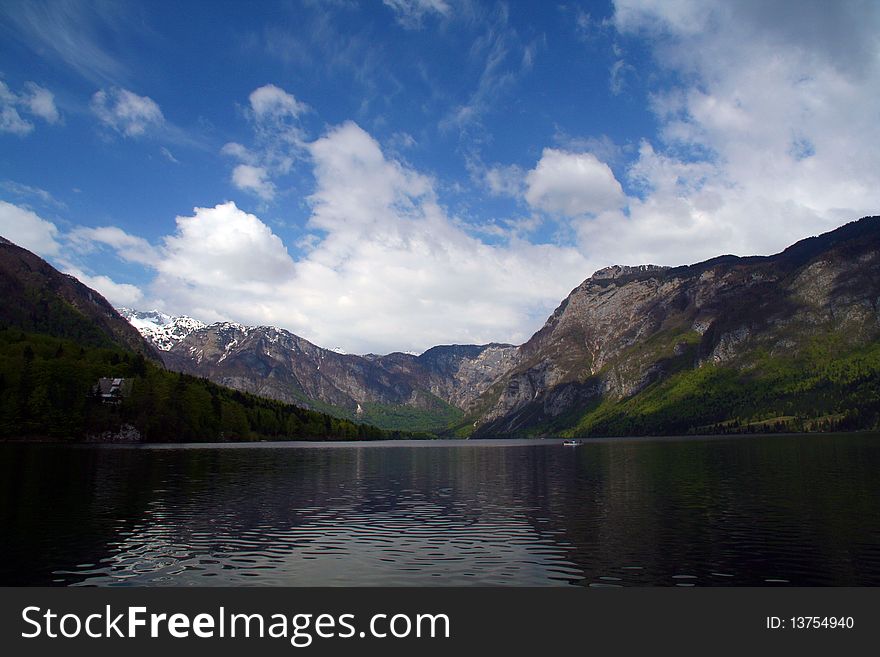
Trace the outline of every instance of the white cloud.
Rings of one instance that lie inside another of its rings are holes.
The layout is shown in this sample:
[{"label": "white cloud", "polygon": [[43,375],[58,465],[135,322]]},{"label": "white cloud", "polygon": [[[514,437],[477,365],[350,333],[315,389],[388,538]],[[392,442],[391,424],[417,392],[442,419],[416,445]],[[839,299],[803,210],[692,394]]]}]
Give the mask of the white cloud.
[{"label": "white cloud", "polygon": [[880,168],[880,122],[880,5],[861,2],[816,3],[691,1],[663,2],[617,0],[614,25],[629,37],[646,38],[660,66],[680,81],[674,88],[656,88],[651,104],[661,127],[657,138],[644,141],[625,178],[637,195],[627,199],[627,214],[612,209],[574,221],[584,253],[594,262],[683,264],[727,252],[743,255],[775,252],[800,238],[830,230],[846,221],[879,211],[880,193],[875,174]]},{"label": "white cloud", "polygon": [[59,252],[58,229],[53,223],[42,218],[28,209],[0,200],[0,235],[12,242],[41,256],[50,256],[55,255]]},{"label": "white cloud", "polygon": [[390,148],[398,150],[410,149],[417,145],[416,139],[410,134],[404,131],[398,131],[393,134],[387,143]]},{"label": "white cloud", "polygon": [[57,123],[61,118],[54,101],[54,94],[50,91],[32,82],[27,82],[25,86],[27,90],[27,94],[23,99],[32,113],[51,124]]},{"label": "white cloud", "polygon": [[[525,243],[509,230],[505,244],[489,245],[470,234],[438,204],[433,180],[386,156],[374,138],[352,122],[338,126],[307,146],[317,185],[309,200],[312,207],[305,254],[293,259],[279,236],[263,221],[229,202],[212,208],[196,208],[191,216],[177,217],[177,229],[156,247],[155,277],[149,288],[147,303],[209,320],[232,319],[251,324],[273,324],[285,327],[321,345],[339,345],[351,353],[421,350],[442,342],[525,341],[573,286],[583,279],[588,265],[577,249]],[[104,243],[129,244],[119,233],[100,236]]]},{"label": "white cloud", "polygon": [[618,59],[613,62],[609,70],[610,75],[609,80],[609,86],[613,95],[618,95],[626,88],[626,75],[636,70],[635,68],[622,59]]},{"label": "white cloud", "polygon": [[254,193],[262,199],[266,201],[270,201],[274,198],[276,190],[275,186],[268,178],[268,173],[264,167],[257,167],[245,164],[240,164],[235,167],[232,174],[232,182],[237,188]]},{"label": "white cloud", "polygon": [[119,256],[128,261],[146,265],[154,266],[158,264],[163,255],[146,240],[129,234],[114,225],[94,228],[88,227],[77,227],[68,232],[65,237],[76,252],[86,254],[94,251],[95,247],[102,245],[110,247],[116,251]]},{"label": "white cloud", "polygon": [[257,196],[264,201],[270,201],[275,197],[277,189],[273,179],[288,174],[296,160],[303,157],[305,150],[305,137],[298,118],[309,109],[307,105],[297,100],[293,95],[274,85],[268,84],[254,90],[249,97],[250,110],[245,113],[254,131],[255,143],[253,149],[236,142],[226,143],[220,152],[241,162],[233,168],[231,179],[234,186]]},{"label": "white cloud", "polygon": [[489,168],[483,172],[483,179],[491,194],[495,196],[503,196],[518,197],[522,195],[525,181],[525,172],[519,167],[515,165],[496,165]]},{"label": "white cloud", "polygon": [[100,90],[93,95],[91,103],[92,110],[102,123],[127,137],[138,137],[144,135],[148,130],[160,127],[164,124],[164,117],[158,104],[150,98],[145,96],[140,96],[126,89],[112,88],[108,90]]},{"label": "white cloud", "polygon": [[255,216],[239,210],[234,203],[229,202],[212,208],[195,208],[193,216],[176,218],[176,233],[164,239],[157,268],[161,275],[168,279],[178,279],[216,291],[250,290],[254,288],[269,292],[273,285],[289,278],[293,270],[292,261],[280,238],[266,225]]},{"label": "white cloud", "polygon": [[308,109],[305,105],[296,100],[294,96],[286,92],[282,89],[272,84],[268,84],[254,90],[249,97],[250,106],[256,117],[260,120],[267,118],[297,117]]},{"label": "white cloud", "polygon": [[2,180],[0,183],[0,188],[17,198],[23,198],[36,199],[40,204],[55,209],[59,209],[63,210],[68,208],[65,203],[56,199],[51,193],[41,188],[24,184],[11,180]]},{"label": "white cloud", "polygon": [[2,105],[0,108],[0,132],[6,132],[22,136],[29,134],[34,128],[33,124],[22,118],[15,107],[11,105]]},{"label": "white cloud", "polygon": [[64,272],[73,276],[87,286],[97,291],[109,301],[113,306],[139,307],[144,298],[143,292],[136,286],[125,283],[117,283],[107,276],[103,275],[92,276],[75,266],[67,264],[60,267]]},{"label": "white cloud", "polygon": [[42,218],[30,210],[0,200],[0,235],[21,247],[54,261],[60,270],[73,276],[89,287],[96,290],[114,304],[136,306],[142,302],[144,295],[138,287],[127,283],[118,283],[104,275],[92,276],[71,261],[69,256],[88,252],[94,244],[103,243],[117,249],[122,257],[134,262],[156,265],[155,250],[146,240],[128,235],[117,227],[91,228],[80,227],[63,236],[54,223]]},{"label": "white cloud", "polygon": [[414,216],[421,208],[420,201],[424,196],[433,201],[433,190],[429,179],[405,168],[397,162],[386,160],[378,143],[355,123],[347,122],[324,137],[309,145],[309,149],[315,165],[315,175],[318,181],[318,190],[309,198],[314,207],[310,225],[332,233],[342,227],[356,225],[371,225],[386,220],[389,207],[393,207],[398,217]]},{"label": "white cloud", "polygon": [[546,148],[535,168],[526,175],[526,188],[525,198],[532,207],[549,212],[572,217],[618,209],[625,205],[626,199],[620,184],[609,167],[590,152],[576,153]]},{"label": "white cloud", "polygon": [[17,94],[12,91],[4,82],[0,80],[0,132],[7,132],[21,136],[27,135],[34,130],[34,125],[22,116],[20,112],[36,116],[51,124],[57,123],[60,119],[60,115],[54,103],[54,96],[52,92],[32,82],[25,82],[25,92]]},{"label": "white cloud", "polygon": [[482,122],[484,115],[497,106],[511,87],[515,85],[519,79],[532,70],[537,46],[536,41],[525,46],[515,28],[510,24],[508,5],[500,3],[489,9],[476,5],[468,7],[468,11],[472,11],[480,17],[476,22],[481,26],[481,34],[475,37],[469,53],[472,66],[480,66],[481,72],[474,88],[467,99],[453,108],[440,122],[439,127],[444,130],[455,128],[461,131],[483,130]]},{"label": "white cloud", "polygon": [[[44,257],[56,260],[60,270],[75,277],[86,285],[96,290],[115,305],[139,305],[143,298],[142,292],[134,285],[116,282],[104,275],[92,276],[70,262],[62,251],[60,240],[70,238],[70,243],[83,245],[83,241],[90,235],[96,241],[103,241],[121,249],[127,255],[131,255],[134,260],[137,247],[153,250],[146,241],[132,236],[128,236],[120,229],[111,227],[98,229],[78,228],[78,235],[61,235],[55,224],[40,217],[32,211],[0,200],[0,235],[19,246]],[[144,262],[144,258],[138,258],[134,261]]]},{"label": "white cloud", "polygon": [[425,16],[436,15],[447,17],[451,12],[451,7],[443,0],[383,0],[383,4],[395,11],[396,19],[400,25],[408,29],[421,29]]},{"label": "white cloud", "polygon": [[231,156],[242,161],[243,162],[251,164],[256,164],[259,160],[258,156],[241,144],[235,142],[231,142],[224,145],[221,150],[222,154]]}]

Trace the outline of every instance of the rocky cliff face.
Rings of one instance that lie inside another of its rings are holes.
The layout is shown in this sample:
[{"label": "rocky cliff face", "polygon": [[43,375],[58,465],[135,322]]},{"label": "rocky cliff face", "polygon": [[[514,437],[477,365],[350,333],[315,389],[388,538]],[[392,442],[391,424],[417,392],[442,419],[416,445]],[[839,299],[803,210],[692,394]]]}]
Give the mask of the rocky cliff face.
[{"label": "rocky cliff face", "polygon": [[510,367],[516,348],[510,345],[460,346],[437,346],[420,356],[401,353],[362,356],[343,354],[319,347],[285,330],[273,327],[248,327],[232,323],[220,323],[192,330],[163,354],[166,365],[172,369],[204,377],[222,385],[274,399],[322,410],[329,406],[351,417],[374,421],[375,407],[412,409],[421,413],[425,427],[439,428],[466,409],[502,373]]},{"label": "rocky cliff face", "polygon": [[453,406],[466,411],[471,409],[477,400],[499,376],[508,371],[519,361],[519,348],[505,344],[494,343],[487,345],[458,345],[434,347],[425,352],[416,359],[426,376],[426,384],[430,392]]},{"label": "rocky cliff face", "polygon": [[549,318],[544,327],[519,349],[515,365],[489,388],[475,404],[477,411],[472,416],[477,435],[523,433],[545,425],[567,426],[584,409],[603,401],[633,397],[646,387],[684,369],[698,368],[708,363],[746,370],[753,365],[758,353],[772,357],[796,354],[815,336],[833,333],[849,344],[869,344],[880,336],[880,217],[857,221],[820,237],[805,240],[774,256],[743,258],[725,256],[687,267],[614,267],[601,270],[578,286]]}]

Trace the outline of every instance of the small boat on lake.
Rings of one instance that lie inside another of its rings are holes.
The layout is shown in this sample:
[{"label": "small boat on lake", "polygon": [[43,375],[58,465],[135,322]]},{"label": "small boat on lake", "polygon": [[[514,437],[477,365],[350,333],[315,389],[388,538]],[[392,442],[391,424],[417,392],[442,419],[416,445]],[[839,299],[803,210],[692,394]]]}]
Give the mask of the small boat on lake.
[{"label": "small boat on lake", "polygon": [[583,445],[583,441],[582,440],[574,439],[566,439],[568,440],[564,440],[563,445],[566,446],[578,446]]}]

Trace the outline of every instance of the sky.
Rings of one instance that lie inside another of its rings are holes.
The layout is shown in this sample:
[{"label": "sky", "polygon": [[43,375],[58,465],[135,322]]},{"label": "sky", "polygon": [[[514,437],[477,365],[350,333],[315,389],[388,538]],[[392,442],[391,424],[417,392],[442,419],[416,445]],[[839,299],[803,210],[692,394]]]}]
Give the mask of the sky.
[{"label": "sky", "polygon": [[357,353],[420,352],[436,344],[526,341],[569,292],[597,269],[613,264],[688,264],[722,254],[771,254],[796,241],[880,210],[880,4],[871,0],[624,0],[589,2],[438,0],[292,0],[288,2],[133,2],[6,0],[0,4],[0,233],[98,290],[116,305],[190,315],[200,320],[281,326],[321,346]]}]

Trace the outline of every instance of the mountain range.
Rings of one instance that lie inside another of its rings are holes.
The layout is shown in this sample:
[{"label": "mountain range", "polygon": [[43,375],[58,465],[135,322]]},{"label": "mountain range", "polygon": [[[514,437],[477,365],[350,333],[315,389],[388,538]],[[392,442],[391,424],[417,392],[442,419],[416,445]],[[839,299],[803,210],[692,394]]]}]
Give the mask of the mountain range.
[{"label": "mountain range", "polygon": [[248,327],[228,322],[205,325],[191,318],[122,309],[123,313],[154,346],[169,369],[195,375],[235,389],[391,429],[421,430],[472,437],[711,432],[874,427],[880,422],[880,217],[867,217],[820,236],[802,240],[775,256],[723,256],[685,267],[616,266],[597,271],[569,294],[538,332],[524,344],[446,345],[433,347],[422,354],[353,355],[322,348],[283,329],[269,326]]},{"label": "mountain range", "polygon": [[269,326],[250,327],[230,322],[220,322],[207,326],[189,317],[173,317],[157,311],[140,312],[129,309],[120,309],[121,314],[129,319],[161,352],[161,357],[169,369],[203,377],[222,385],[254,394],[390,429],[441,431],[463,417],[464,413],[497,378],[511,368],[517,347],[502,344],[437,346],[418,356],[404,353],[358,356],[322,348],[281,328]]},{"label": "mountain range", "polygon": [[[184,333],[203,326],[195,322],[174,321],[157,314],[130,313],[130,319],[151,336],[148,341],[99,294],[71,276],[62,273],[32,253],[0,237],[0,440],[27,440],[119,442],[195,442],[300,439],[373,439],[409,437],[413,435],[381,431],[375,427],[226,388],[199,377],[169,371],[162,363],[159,353]],[[165,331],[150,333],[152,325],[160,325]]]}]

